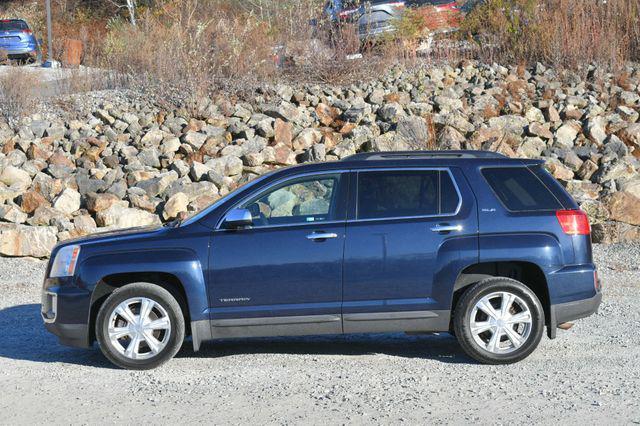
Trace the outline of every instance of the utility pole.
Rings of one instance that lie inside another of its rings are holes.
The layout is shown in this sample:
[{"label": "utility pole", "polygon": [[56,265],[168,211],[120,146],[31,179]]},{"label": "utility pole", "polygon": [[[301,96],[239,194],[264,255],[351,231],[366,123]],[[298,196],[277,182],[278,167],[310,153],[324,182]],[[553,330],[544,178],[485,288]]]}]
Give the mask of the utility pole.
[{"label": "utility pole", "polygon": [[45,67],[51,68],[55,68],[59,65],[53,60],[53,41],[52,28],[51,5],[51,0],[45,0],[46,8],[48,46],[48,54],[47,61],[42,65]]}]

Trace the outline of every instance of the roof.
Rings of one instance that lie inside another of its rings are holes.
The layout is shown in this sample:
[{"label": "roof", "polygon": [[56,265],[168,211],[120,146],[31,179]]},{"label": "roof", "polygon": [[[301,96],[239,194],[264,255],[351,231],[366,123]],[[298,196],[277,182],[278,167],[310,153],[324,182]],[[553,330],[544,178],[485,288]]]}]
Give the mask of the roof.
[{"label": "roof", "polygon": [[375,152],[359,153],[344,158],[340,161],[364,161],[387,160],[395,160],[442,159],[506,159],[506,156],[496,152],[488,151],[466,150],[440,150],[438,151],[405,151]]}]

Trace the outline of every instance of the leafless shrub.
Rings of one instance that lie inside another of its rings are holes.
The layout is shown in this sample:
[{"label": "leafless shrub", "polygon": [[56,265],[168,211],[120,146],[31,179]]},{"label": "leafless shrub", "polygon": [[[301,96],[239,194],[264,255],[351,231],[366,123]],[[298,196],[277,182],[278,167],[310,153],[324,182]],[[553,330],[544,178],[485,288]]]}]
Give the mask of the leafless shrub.
[{"label": "leafless shrub", "polygon": [[0,67],[0,113],[8,123],[14,124],[22,117],[31,111],[35,106],[38,100],[39,87],[40,83],[31,72],[25,72],[25,70],[18,67],[7,66],[5,67]]}]

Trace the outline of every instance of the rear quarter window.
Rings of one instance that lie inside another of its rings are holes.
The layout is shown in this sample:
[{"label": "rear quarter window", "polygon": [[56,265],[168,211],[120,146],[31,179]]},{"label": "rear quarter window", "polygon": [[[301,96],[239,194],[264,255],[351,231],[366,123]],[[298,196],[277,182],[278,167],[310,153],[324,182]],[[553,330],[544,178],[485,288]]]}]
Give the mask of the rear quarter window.
[{"label": "rear quarter window", "polygon": [[482,174],[497,196],[507,209],[511,211],[533,211],[556,210],[562,208],[561,204],[549,190],[533,172],[526,167],[507,167],[503,168],[486,168],[482,170]]}]

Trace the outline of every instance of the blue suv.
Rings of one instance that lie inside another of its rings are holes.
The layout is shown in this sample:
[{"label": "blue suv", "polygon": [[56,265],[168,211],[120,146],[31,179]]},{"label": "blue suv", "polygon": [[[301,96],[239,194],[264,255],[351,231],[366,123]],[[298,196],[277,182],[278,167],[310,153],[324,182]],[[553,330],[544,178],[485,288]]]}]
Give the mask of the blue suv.
[{"label": "blue suv", "polygon": [[256,179],[187,220],[152,229],[139,229],[97,235],[61,243],[53,250],[42,293],[42,316],[47,327],[64,344],[89,348],[96,339],[104,355],[116,365],[132,369],[150,369],[174,357],[188,335],[196,351],[203,342],[215,339],[351,333],[422,332],[452,332],[467,354],[480,362],[494,364],[512,363],[527,357],[540,342],[545,326],[549,337],[554,339],[557,327],[567,328],[571,321],[593,314],[601,302],[601,288],[593,262],[588,219],[567,192],[543,168],[540,160],[510,159],[494,153],[469,151],[358,153],[342,161],[304,165],[282,169]]},{"label": "blue suv", "polygon": [[0,51],[4,51],[8,58],[27,61],[41,61],[41,53],[39,43],[32,31],[24,20],[16,19],[0,19]]}]

